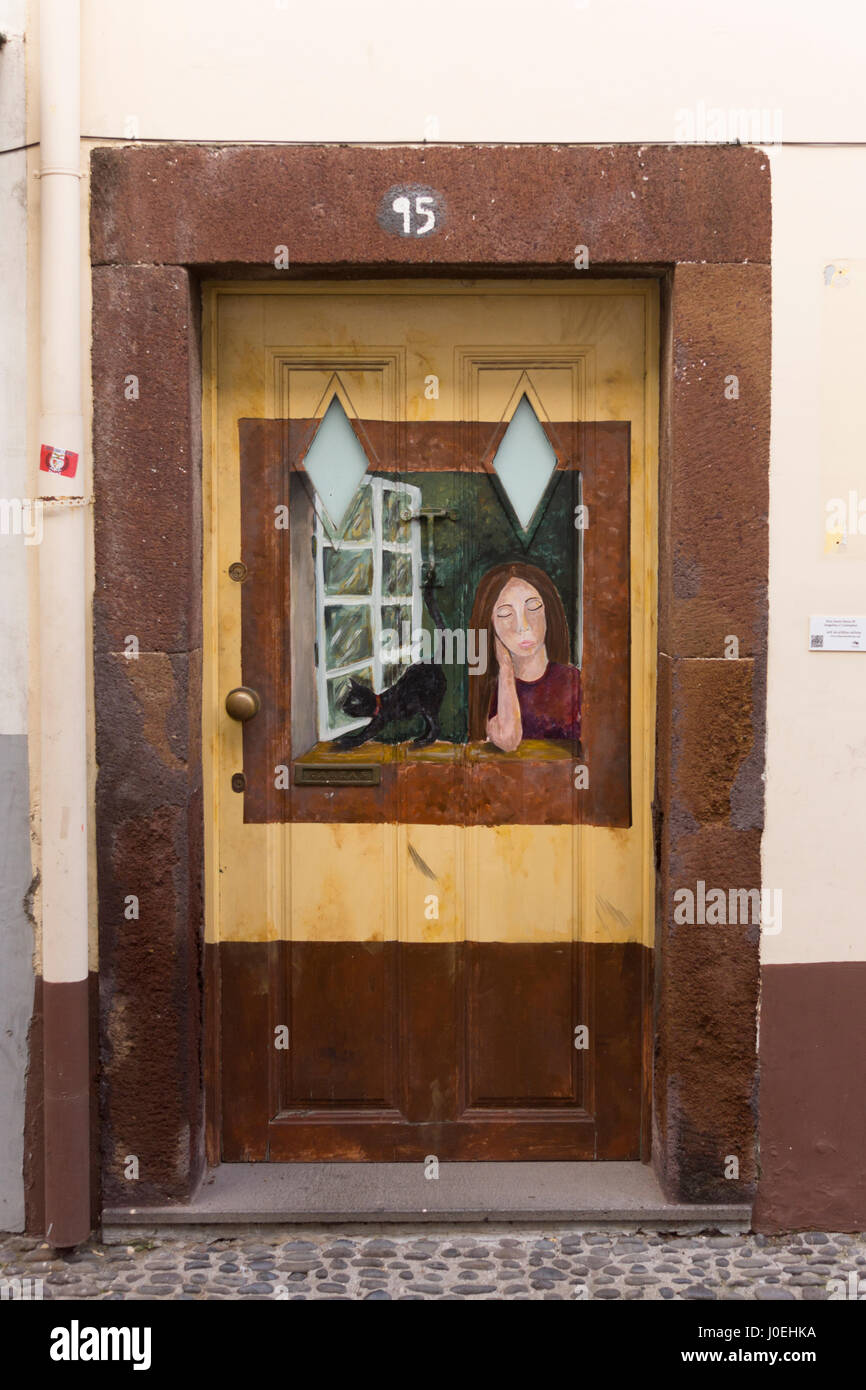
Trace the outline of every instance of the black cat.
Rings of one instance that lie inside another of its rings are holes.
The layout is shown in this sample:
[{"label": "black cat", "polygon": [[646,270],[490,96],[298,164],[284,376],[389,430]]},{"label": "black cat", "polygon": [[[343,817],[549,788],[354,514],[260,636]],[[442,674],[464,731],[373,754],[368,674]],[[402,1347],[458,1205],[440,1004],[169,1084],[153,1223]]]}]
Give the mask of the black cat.
[{"label": "black cat", "polygon": [[[342,751],[356,748],[376,737],[391,723],[420,715],[424,722],[423,730],[412,742],[416,747],[428,746],[440,737],[439,713],[447,686],[446,678],[441,665],[419,662],[410,666],[394,685],[378,695],[367,685],[350,677],[350,688],[341,701],[341,709],[353,718],[367,717],[371,721],[363,728],[334,739],[333,748]],[[431,572],[425,584],[424,597],[437,628],[445,630],[445,624],[432,591],[434,577]]]}]

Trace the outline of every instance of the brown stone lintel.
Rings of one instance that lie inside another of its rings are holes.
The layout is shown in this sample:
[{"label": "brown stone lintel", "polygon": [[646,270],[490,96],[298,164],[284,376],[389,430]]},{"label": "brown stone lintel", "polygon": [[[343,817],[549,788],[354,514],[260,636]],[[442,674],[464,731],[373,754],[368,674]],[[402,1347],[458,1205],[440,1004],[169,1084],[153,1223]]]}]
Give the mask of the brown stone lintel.
[{"label": "brown stone lintel", "polygon": [[[340,146],[168,145],[95,150],[91,153],[91,257],[94,264],[167,264],[205,267],[214,273],[227,266],[273,268],[278,246],[287,247],[291,267],[378,271],[384,267],[463,269],[470,266],[573,269],[576,244],[588,247],[590,266],[689,262],[770,263],[770,164],[763,150],[747,147],[660,145],[573,146],[567,145]],[[376,217],[387,190],[403,184],[435,189],[443,205],[436,231],[424,237],[401,236],[382,227]]]}]

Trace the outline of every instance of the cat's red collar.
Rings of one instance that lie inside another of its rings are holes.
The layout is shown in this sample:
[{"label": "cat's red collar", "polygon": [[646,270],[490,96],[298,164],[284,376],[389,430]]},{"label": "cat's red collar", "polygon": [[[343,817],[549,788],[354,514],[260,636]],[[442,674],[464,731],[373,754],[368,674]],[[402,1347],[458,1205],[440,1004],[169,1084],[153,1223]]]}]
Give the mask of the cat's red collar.
[{"label": "cat's red collar", "polygon": [[373,717],[377,716],[380,712],[381,708],[381,696],[377,693]]}]

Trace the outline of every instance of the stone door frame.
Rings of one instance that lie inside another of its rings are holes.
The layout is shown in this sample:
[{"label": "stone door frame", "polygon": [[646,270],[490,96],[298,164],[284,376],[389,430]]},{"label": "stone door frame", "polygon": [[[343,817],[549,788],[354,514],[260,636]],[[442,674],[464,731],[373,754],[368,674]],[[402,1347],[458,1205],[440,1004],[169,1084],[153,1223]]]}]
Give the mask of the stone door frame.
[{"label": "stone door frame", "polygon": [[[369,279],[410,276],[560,278],[582,275],[654,275],[662,284],[659,540],[659,619],[655,821],[657,905],[652,1033],[653,1163],[668,1197],[682,1202],[750,1202],[757,1169],[757,1032],[760,927],[674,923],[674,893],[679,887],[760,888],[761,879],[768,576],[768,489],[770,409],[770,161],[759,148],[717,146],[216,146],[167,144],[94,149],[91,156],[92,367],[95,518],[94,657],[102,1200],[111,1208],[131,1205],[124,1155],[139,1156],[136,1207],[189,1200],[207,1163],[206,1079],[212,1066],[203,905],[201,376],[200,285],[204,279]],[[436,233],[419,238],[382,214],[387,195],[403,189],[435,199]],[[139,919],[124,918],[127,895],[139,896]],[[126,656],[130,634],[138,638],[138,659]]]}]

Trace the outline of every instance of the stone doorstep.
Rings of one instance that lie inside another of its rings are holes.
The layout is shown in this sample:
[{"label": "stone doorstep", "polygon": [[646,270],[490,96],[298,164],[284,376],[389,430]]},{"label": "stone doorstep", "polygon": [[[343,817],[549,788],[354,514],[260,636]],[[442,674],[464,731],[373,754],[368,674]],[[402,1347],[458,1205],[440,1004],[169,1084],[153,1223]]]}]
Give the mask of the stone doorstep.
[{"label": "stone doorstep", "polygon": [[423,1163],[222,1164],[208,1171],[189,1204],[114,1207],[103,1210],[103,1237],[107,1242],[131,1240],[131,1232],[155,1231],[170,1227],[227,1227],[272,1225],[481,1223],[488,1228],[491,1222],[626,1227],[688,1232],[711,1229],[735,1234],[751,1229],[750,1204],[678,1203],[667,1201],[650,1166],[636,1162],[576,1163],[515,1162],[511,1163],[441,1163],[439,1179],[425,1179]]}]

